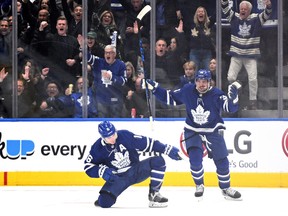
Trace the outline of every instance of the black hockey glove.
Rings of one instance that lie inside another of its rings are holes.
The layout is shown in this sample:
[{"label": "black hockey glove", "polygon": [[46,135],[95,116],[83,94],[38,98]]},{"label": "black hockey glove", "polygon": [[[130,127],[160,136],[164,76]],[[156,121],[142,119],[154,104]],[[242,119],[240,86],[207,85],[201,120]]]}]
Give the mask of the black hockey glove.
[{"label": "black hockey glove", "polygon": [[164,154],[169,156],[171,158],[175,160],[182,160],[183,158],[180,153],[179,149],[171,145],[166,145],[165,149]]}]

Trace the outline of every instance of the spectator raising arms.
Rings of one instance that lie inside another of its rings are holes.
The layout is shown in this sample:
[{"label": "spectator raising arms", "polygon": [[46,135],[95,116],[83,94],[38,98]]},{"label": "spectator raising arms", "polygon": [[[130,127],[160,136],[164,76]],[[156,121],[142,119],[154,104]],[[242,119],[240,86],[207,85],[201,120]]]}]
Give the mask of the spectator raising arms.
[{"label": "spectator raising arms", "polygon": [[[116,117],[117,118],[124,117],[123,115],[124,101],[123,96],[124,86],[127,81],[126,70],[126,66],[124,62],[119,59],[116,59],[116,48],[112,45],[106,45],[104,52],[104,58],[100,58],[88,52],[88,64],[92,66],[94,79],[93,83],[96,89],[97,109],[99,117],[112,118]],[[78,41],[82,46],[83,37],[84,36],[78,35]]]},{"label": "spectator raising arms", "polygon": [[73,11],[71,12],[70,12],[67,0],[61,0],[62,2],[62,6],[64,14],[67,20],[68,26],[68,34],[77,38],[78,34],[82,34],[82,13],[83,13],[82,9],[82,5],[78,5],[78,4],[73,7]]},{"label": "spectator raising arms", "polygon": [[261,29],[263,25],[268,19],[272,12],[272,5],[270,0],[265,0],[266,7],[264,11],[258,14],[254,13],[251,14],[252,4],[248,1],[243,1],[239,4],[240,12],[238,13],[233,11],[229,6],[229,0],[221,0],[223,12],[225,16],[231,24],[231,44],[229,53],[231,57],[230,64],[227,77],[229,83],[234,82],[237,78],[239,73],[244,65],[248,75],[249,89],[249,97],[250,103],[248,108],[252,110],[257,109],[257,99],[258,83],[257,74],[258,76],[257,67],[257,60],[260,56],[260,49]]},{"label": "spectator raising arms", "polygon": [[71,83],[76,83],[77,76],[81,76],[81,66],[79,61],[76,61],[79,55],[79,46],[78,42],[76,38],[72,36],[67,34],[68,27],[66,18],[64,16],[60,16],[57,21],[56,28],[58,33],[53,34],[46,28],[49,24],[45,21],[42,21],[34,36],[33,43],[36,43],[38,46],[43,45],[48,51],[48,55],[44,58],[45,62],[42,62],[43,65],[47,65],[50,69],[49,76],[57,81],[58,81],[63,89]]},{"label": "spectator raising arms", "polygon": [[209,67],[209,62],[212,57],[213,51],[215,50],[213,42],[213,36],[212,31],[213,31],[212,27],[213,27],[215,22],[215,18],[211,19],[208,16],[207,12],[205,8],[200,6],[201,7],[198,7],[194,15],[193,23],[192,25],[191,32],[187,32],[188,36],[190,52],[189,53],[189,59],[195,62],[198,68],[208,69]]},{"label": "spectator raising arms", "polygon": [[61,87],[57,81],[56,81],[50,80],[52,81],[47,82],[45,86],[46,93],[43,98],[38,98],[37,101],[37,105],[36,110],[35,117],[46,118],[71,118],[73,115],[73,109],[69,108],[71,107],[66,105],[69,101],[65,95],[63,93]]},{"label": "spectator raising arms", "polygon": [[[98,15],[94,13],[91,26],[91,31],[93,31],[97,33],[97,37],[96,39],[102,50],[104,50],[106,45],[114,45],[117,49],[117,58],[122,59],[123,59],[124,55],[124,49],[122,40],[117,26],[116,25],[113,14],[111,11],[104,11],[100,16],[99,18]],[[112,38],[116,35],[112,35],[116,33],[117,34],[115,39]]]}]

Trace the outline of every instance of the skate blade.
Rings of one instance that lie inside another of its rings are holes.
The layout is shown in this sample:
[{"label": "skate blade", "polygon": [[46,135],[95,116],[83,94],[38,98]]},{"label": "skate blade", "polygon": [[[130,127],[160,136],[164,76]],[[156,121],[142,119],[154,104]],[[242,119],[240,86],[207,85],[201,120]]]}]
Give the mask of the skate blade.
[{"label": "skate blade", "polygon": [[224,199],[231,201],[242,201],[243,200],[242,197],[238,198],[232,198],[228,196],[224,196]]},{"label": "skate blade", "polygon": [[149,207],[152,208],[164,208],[168,206],[168,203],[166,202],[162,203],[150,201],[149,203]]}]

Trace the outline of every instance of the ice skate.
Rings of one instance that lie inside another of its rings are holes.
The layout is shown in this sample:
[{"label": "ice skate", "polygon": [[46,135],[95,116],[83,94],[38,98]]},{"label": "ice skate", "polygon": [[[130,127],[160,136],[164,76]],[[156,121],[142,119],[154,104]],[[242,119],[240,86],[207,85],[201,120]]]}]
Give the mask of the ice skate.
[{"label": "ice skate", "polygon": [[149,202],[150,200],[149,205],[149,207],[152,208],[160,208],[167,207],[168,205],[168,199],[164,197],[158,192],[154,191],[155,192],[150,192],[148,196]]},{"label": "ice skate", "polygon": [[196,189],[195,194],[194,194],[198,201],[201,201],[203,199],[204,189],[204,185],[202,184],[200,185],[196,185]]},{"label": "ice skate", "polygon": [[94,203],[94,204],[96,207],[100,207],[98,200],[97,199]]},{"label": "ice skate", "polygon": [[241,195],[238,191],[235,190],[230,187],[226,189],[224,189],[223,188],[222,193],[225,199],[229,200],[233,200],[240,201],[242,200]]}]

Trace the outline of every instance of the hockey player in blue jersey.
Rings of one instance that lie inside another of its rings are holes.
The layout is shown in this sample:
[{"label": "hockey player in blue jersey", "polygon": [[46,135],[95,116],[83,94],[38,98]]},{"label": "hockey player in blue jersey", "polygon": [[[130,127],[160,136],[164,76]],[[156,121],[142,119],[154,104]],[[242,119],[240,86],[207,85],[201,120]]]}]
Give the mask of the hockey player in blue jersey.
[{"label": "hockey player in blue jersey", "polygon": [[[134,134],[127,130],[116,130],[115,126],[110,121],[104,121],[99,124],[98,130],[101,136],[92,146],[89,154],[85,161],[85,167],[84,169],[87,175],[92,178],[102,178],[106,181],[104,185],[100,190],[98,200],[95,201],[95,205],[105,208],[108,208],[114,205],[119,195],[130,186],[143,181],[150,177],[149,194],[148,193],[149,207],[167,207],[168,199],[164,197],[159,193],[163,180],[166,168],[166,163],[161,154],[167,155],[174,160],[179,160],[183,159],[179,153],[179,149],[171,145],[163,144],[157,140],[154,140],[148,137]],[[139,159],[139,152],[153,152],[160,153],[160,155],[152,156],[142,160]]]},{"label": "hockey player in blue jersey", "polygon": [[230,187],[230,174],[228,157],[228,152],[225,141],[222,135],[218,132],[225,129],[224,122],[221,116],[221,112],[236,112],[238,109],[238,89],[241,85],[237,82],[231,84],[228,88],[228,96],[220,89],[211,86],[211,74],[209,70],[200,69],[195,76],[195,83],[190,83],[183,86],[182,88],[171,91],[160,87],[157,82],[148,79],[142,83],[144,88],[147,86],[159,100],[167,104],[176,106],[178,105],[185,104],[187,114],[184,129],[184,140],[187,152],[189,156],[191,174],[196,186],[195,198],[202,199],[204,191],[204,178],[203,155],[203,142],[208,152],[208,157],[213,159],[216,169],[220,189],[222,190],[222,193],[226,199],[237,200],[241,200],[241,194]]}]

